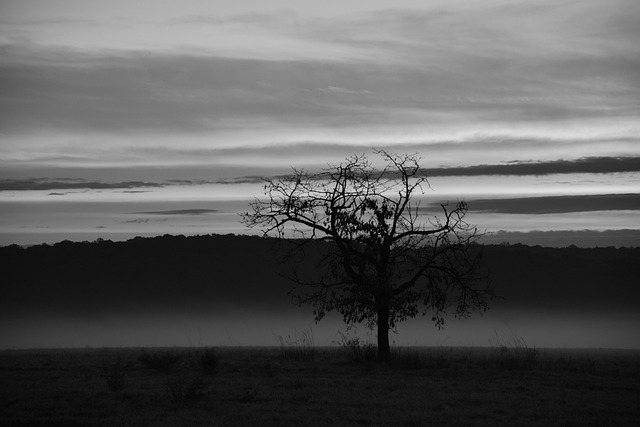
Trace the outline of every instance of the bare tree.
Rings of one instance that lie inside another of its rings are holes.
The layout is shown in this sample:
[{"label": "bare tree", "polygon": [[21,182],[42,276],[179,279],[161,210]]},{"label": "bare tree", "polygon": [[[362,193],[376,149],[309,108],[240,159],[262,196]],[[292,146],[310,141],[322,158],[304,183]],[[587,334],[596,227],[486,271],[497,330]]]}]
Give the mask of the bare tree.
[{"label": "bare tree", "polygon": [[371,328],[377,325],[378,358],[383,361],[390,358],[389,329],[395,330],[397,323],[421,314],[430,314],[436,326],[441,327],[450,308],[456,317],[467,317],[475,308],[484,311],[493,293],[486,275],[481,271],[480,246],[475,244],[479,231],[464,220],[468,207],[462,200],[452,207],[441,203],[441,215],[427,215],[415,196],[424,193],[423,188],[429,184],[416,155],[397,155],[382,151],[375,151],[385,162],[384,168],[375,169],[365,155],[350,157],[340,164],[317,173],[294,169],[290,176],[265,180],[265,200],[257,199],[249,205],[251,210],[242,214],[245,226],[261,228],[266,236],[275,234],[279,238],[294,237],[303,245],[320,240],[330,240],[318,266],[321,270],[320,279],[305,280],[295,274],[297,285],[295,291],[299,304],[312,304],[317,322],[329,311],[337,310],[348,325],[365,322]]}]

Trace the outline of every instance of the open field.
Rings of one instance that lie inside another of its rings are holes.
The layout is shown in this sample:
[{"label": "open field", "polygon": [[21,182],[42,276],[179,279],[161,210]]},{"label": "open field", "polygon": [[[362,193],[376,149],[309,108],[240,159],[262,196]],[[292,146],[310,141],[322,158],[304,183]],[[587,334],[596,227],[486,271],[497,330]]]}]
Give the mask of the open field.
[{"label": "open field", "polygon": [[372,347],[358,344],[329,348],[317,348],[285,341],[281,347],[261,348],[221,348],[18,350],[0,351],[0,425],[132,425],[183,426],[204,425],[237,426],[273,425],[350,426],[492,425],[594,425],[640,425],[640,352],[615,350],[541,350],[520,346],[497,346],[490,348],[395,348],[391,364],[376,364]]}]

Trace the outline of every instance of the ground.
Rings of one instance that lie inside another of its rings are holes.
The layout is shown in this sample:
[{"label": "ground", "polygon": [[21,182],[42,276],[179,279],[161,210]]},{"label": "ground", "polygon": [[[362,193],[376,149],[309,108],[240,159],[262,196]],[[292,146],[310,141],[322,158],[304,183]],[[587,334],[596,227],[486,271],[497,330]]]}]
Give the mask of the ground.
[{"label": "ground", "polygon": [[284,342],[281,347],[263,348],[218,347],[214,348],[26,350],[0,351],[0,425],[53,425],[256,426],[391,426],[456,425],[465,426],[560,425],[567,426],[640,425],[640,352],[604,350],[552,350],[510,347],[474,348],[394,348],[391,364],[375,363],[373,349],[353,343],[331,348],[316,348]]}]

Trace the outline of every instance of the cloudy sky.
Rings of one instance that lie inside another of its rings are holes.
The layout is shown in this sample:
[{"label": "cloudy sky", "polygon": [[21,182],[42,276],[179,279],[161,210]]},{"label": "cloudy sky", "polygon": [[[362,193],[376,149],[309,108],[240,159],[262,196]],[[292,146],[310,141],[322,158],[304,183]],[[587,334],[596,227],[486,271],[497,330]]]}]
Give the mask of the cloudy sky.
[{"label": "cloudy sky", "polygon": [[370,152],[372,147],[421,154],[437,199],[462,198],[481,201],[472,217],[479,227],[494,232],[627,230],[625,244],[638,244],[640,199],[640,2],[635,0],[533,1],[286,1],[172,1],[0,0],[0,244],[26,244],[69,239],[129,237],[136,234],[245,232],[236,215],[260,189],[254,177],[283,173],[293,165],[316,169],[355,153]]}]

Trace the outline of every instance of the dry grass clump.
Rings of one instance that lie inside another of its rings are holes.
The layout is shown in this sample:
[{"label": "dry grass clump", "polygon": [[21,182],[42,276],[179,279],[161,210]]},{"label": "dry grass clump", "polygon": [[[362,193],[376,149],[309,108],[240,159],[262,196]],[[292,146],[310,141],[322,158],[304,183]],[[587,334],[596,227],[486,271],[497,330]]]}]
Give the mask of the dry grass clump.
[{"label": "dry grass clump", "polygon": [[195,362],[198,367],[203,375],[208,376],[212,376],[216,374],[218,370],[218,367],[220,362],[219,357],[214,349],[210,347],[206,347],[195,354]]},{"label": "dry grass clump", "polygon": [[489,341],[493,348],[499,352],[495,360],[501,368],[522,370],[525,369],[533,369],[539,360],[540,350],[533,346],[529,346],[523,337],[516,334],[510,330],[509,334],[501,333],[494,329],[494,335]]},{"label": "dry grass clump", "polygon": [[102,363],[101,377],[105,379],[108,387],[111,392],[118,393],[122,392],[124,389],[127,371],[133,366],[133,362],[129,361],[125,362],[119,354],[111,361]]},{"label": "dry grass clump", "polygon": [[349,361],[353,363],[372,362],[377,359],[377,346],[370,341],[362,339],[356,335],[350,336],[338,330],[339,338],[333,342],[337,344],[342,353],[346,355]]},{"label": "dry grass clump", "polygon": [[314,360],[316,355],[316,350],[312,330],[310,329],[300,330],[295,329],[286,335],[277,335],[276,338],[278,342],[281,354],[284,359],[291,359],[299,361],[305,361]]},{"label": "dry grass clump", "polygon": [[182,360],[183,356],[175,351],[163,350],[150,353],[144,350],[143,351],[138,360],[147,368],[166,375],[171,374]]},{"label": "dry grass clump", "polygon": [[205,381],[205,377],[210,378],[217,374],[219,365],[219,358],[214,348],[206,347],[195,351],[161,350],[150,352],[143,350],[138,360],[144,367],[161,375],[164,379],[164,394],[168,401],[175,405],[182,405],[196,402],[204,397],[208,392],[209,383]]}]

